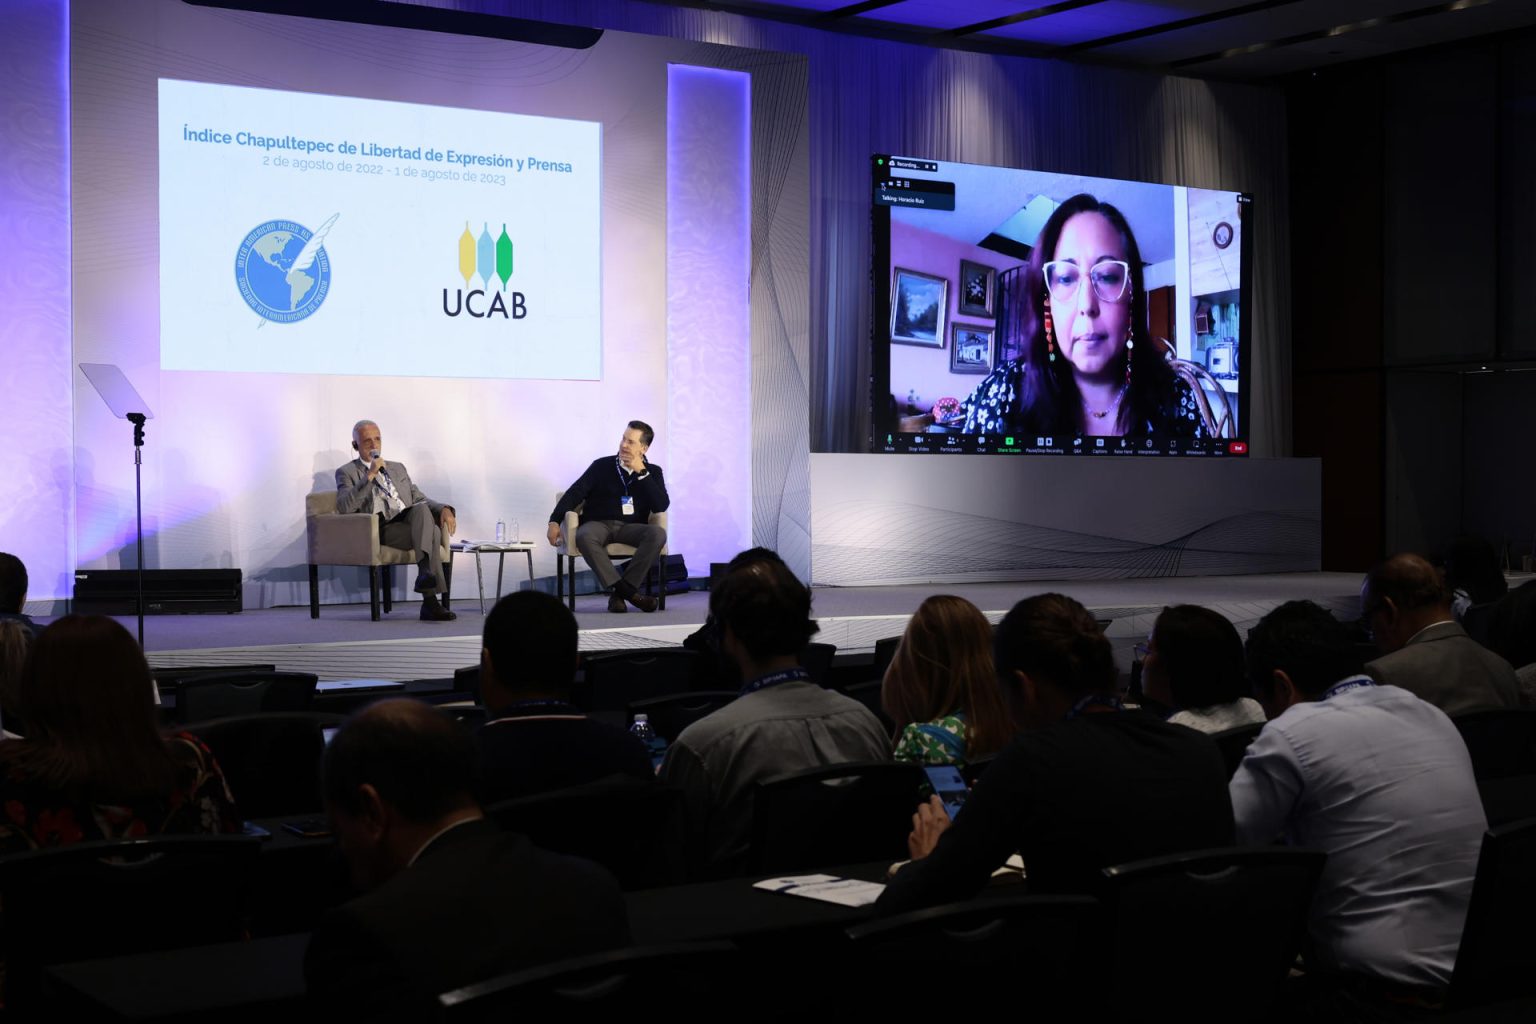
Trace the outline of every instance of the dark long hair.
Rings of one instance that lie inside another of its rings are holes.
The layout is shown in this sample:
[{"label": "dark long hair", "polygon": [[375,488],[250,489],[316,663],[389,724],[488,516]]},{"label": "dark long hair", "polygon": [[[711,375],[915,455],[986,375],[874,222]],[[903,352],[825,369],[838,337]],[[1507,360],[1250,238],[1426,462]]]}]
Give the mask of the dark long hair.
[{"label": "dark long hair", "polygon": [[[1016,337],[1022,348],[1023,380],[1018,405],[1019,430],[1071,436],[1082,431],[1080,393],[1058,334],[1058,358],[1053,362],[1049,358],[1043,326],[1045,287],[1043,265],[1053,259],[1065,223],[1079,213],[1097,213],[1109,221],[1124,243],[1132,290],[1130,316],[1136,344],[1130,350],[1131,384],[1119,410],[1119,432],[1128,436],[1146,436],[1149,423],[1162,430],[1174,414],[1175,375],[1165,360],[1161,343],[1151,338],[1148,317],[1148,299],[1139,247],[1125,216],[1114,206],[1083,192],[1064,201],[1044,224],[1027,264],[1021,270],[1021,287],[1008,290],[1016,297],[1021,291],[1025,302],[1011,304],[1010,323],[1003,325],[1003,335]],[[1123,374],[1125,364],[1122,359],[1116,369]]]},{"label": "dark long hair", "polygon": [[152,676],[137,642],[124,627],[107,617],[69,615],[40,631],[30,651],[20,690],[20,709],[28,730],[26,738],[0,744],[0,757],[40,784],[64,793],[68,798],[102,803],[125,802],[168,795],[177,782],[178,764],[156,728]]}]

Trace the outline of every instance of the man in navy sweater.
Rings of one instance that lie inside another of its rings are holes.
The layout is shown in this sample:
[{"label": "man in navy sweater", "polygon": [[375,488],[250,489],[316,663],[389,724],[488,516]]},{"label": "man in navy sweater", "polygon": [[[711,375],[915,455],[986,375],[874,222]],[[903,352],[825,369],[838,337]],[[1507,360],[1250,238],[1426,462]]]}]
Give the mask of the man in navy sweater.
[{"label": "man in navy sweater", "polygon": [[[635,419],[626,426],[616,457],[599,457],[563,495],[550,516],[547,537],[552,546],[561,541],[561,525],[567,513],[584,503],[573,544],[594,570],[603,588],[609,592],[609,612],[626,612],[625,601],[644,611],[653,612],[657,606],[657,599],[639,593],[639,588],[666,542],[666,530],[648,522],[650,514],[667,510],[669,502],[661,467],[648,462],[644,456],[655,434],[650,426]],[[633,546],[636,550],[621,578],[605,551],[610,542]]]}]

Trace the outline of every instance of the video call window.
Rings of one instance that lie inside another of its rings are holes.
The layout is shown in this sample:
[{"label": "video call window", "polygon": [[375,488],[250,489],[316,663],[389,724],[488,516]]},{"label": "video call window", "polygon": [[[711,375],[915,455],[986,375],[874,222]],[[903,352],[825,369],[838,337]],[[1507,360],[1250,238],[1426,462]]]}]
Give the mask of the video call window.
[{"label": "video call window", "polygon": [[1243,193],[881,155],[872,158],[874,451],[1116,455],[1243,455],[1247,453],[1248,282],[1251,198]]}]

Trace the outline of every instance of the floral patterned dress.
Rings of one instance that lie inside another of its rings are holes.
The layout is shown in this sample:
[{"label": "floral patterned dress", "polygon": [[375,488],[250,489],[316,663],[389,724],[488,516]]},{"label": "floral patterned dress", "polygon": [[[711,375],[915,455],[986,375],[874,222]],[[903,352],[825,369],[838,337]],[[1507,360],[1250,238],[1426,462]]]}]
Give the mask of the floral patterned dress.
[{"label": "floral patterned dress", "polygon": [[898,736],[893,752],[894,761],[918,765],[964,765],[966,761],[966,721],[963,711],[930,722],[909,723]]},{"label": "floral patterned dress", "polygon": [[183,764],[178,787],[164,797],[142,800],[130,805],[112,805],[70,800],[32,778],[14,764],[5,768],[0,777],[0,855],[80,842],[168,834],[241,832],[242,823],[222,773],[208,748],[191,734],[181,733],[167,740],[174,757]]},{"label": "floral patterned dress", "polygon": [[[1029,423],[1029,410],[1021,406],[1019,401],[1024,385],[1024,363],[1018,359],[999,366],[983,379],[961,405],[966,417],[960,433],[975,434],[1034,433],[1037,429]],[[1175,391],[1158,413],[1158,421],[1132,427],[1130,433],[1137,435],[1205,439],[1208,434],[1195,397],[1183,378],[1175,378]]]}]

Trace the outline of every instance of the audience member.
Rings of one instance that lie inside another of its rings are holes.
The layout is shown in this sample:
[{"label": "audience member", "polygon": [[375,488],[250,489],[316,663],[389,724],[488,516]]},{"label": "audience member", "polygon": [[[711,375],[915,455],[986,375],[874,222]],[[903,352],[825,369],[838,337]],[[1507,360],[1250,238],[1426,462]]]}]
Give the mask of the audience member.
[{"label": "audience member", "polygon": [[37,626],[30,617],[23,613],[29,582],[25,565],[16,555],[0,551],[0,622],[9,621],[17,622],[27,633],[29,639],[36,635]]},{"label": "audience member", "polygon": [[878,903],[881,912],[890,913],[972,897],[1012,852],[1022,853],[1032,891],[1092,891],[1106,866],[1185,850],[1228,845],[1232,838],[1232,818],[1222,757],[1209,738],[1146,713],[1124,709],[1116,695],[1118,677],[1110,646],[1090,613],[1073,598],[1046,593],[1017,603],[998,627],[995,639],[995,669],[1025,731],[1000,753],[973,788],[962,813],[952,824],[936,797],[920,807],[908,842],[912,860],[895,875]]},{"label": "audience member", "polygon": [[1455,538],[1446,550],[1443,558],[1445,584],[1451,592],[1453,610],[1458,621],[1462,620],[1469,609],[1493,604],[1507,593],[1508,586],[1501,567],[1498,553],[1492,544],[1480,536],[1465,535]]},{"label": "audience member", "polygon": [[1230,620],[1210,609],[1194,605],[1178,605],[1162,610],[1145,645],[1141,678],[1143,690],[1149,699],[1174,710],[1166,720],[1210,734],[1265,721],[1263,708],[1246,694],[1248,690],[1242,641]]},{"label": "audience member", "polygon": [[992,756],[1013,737],[1014,730],[992,667],[992,627],[977,607],[959,596],[937,595],[926,598],[909,622],[882,684],[882,706],[897,727],[894,760],[917,764],[960,764]]},{"label": "audience member", "polygon": [[1494,606],[1489,615],[1489,647],[1514,666],[1523,704],[1527,706],[1536,706],[1536,579],[1525,583],[1511,591]]},{"label": "audience member", "polygon": [[0,723],[4,724],[6,737],[14,737],[22,732],[20,715],[18,711],[21,681],[31,643],[32,636],[20,622],[0,619]]},{"label": "audience member", "polygon": [[[700,652],[708,661],[707,679],[702,679],[700,689],[738,689],[742,683],[740,666],[721,648],[721,628],[713,613],[709,613],[701,626],[682,641],[683,648]],[[766,561],[784,564],[779,555],[771,549],[759,546],[740,551],[726,566],[722,579],[738,569],[756,562]]]},{"label": "audience member", "polygon": [[1310,932],[1318,967],[1364,985],[1367,994],[1394,999],[1430,996],[1449,984],[1486,822],[1467,750],[1454,725],[1441,710],[1396,686],[1378,685],[1362,673],[1348,630],[1311,601],[1292,601],[1267,614],[1250,632],[1247,649],[1250,678],[1272,717],[1247,752],[1230,784],[1238,841],[1259,846],[1280,840],[1328,854],[1310,914]]},{"label": "audience member", "polygon": [[165,739],[157,730],[151,674],[135,639],[110,618],[69,615],[42,629],[33,645],[21,681],[18,710],[26,723],[26,737],[0,742],[0,853],[97,840],[165,833],[240,832],[242,824],[216,762],[203,743],[185,732]]},{"label": "audience member", "polygon": [[744,860],[749,845],[755,784],[773,777],[826,765],[889,759],[889,740],[877,717],[860,703],[814,684],[798,662],[798,654],[817,627],[810,617],[811,593],[780,560],[758,560],[729,573],[711,593],[710,612],[719,625],[722,649],[737,662],[745,682],[739,699],[685,728],[669,749],[660,771],[662,780],[682,790],[692,835],[690,844],[711,871],[724,874]]},{"label": "audience member", "polygon": [[616,775],[655,779],[649,753],[640,741],[616,725],[590,719],[571,703],[571,691],[578,662],[578,627],[574,616],[557,597],[536,591],[519,591],[500,600],[485,619],[479,693],[491,719],[477,731],[483,798],[492,802],[590,782]]},{"label": "audience member", "polygon": [[1362,618],[1382,655],[1365,665],[1364,671],[1378,683],[1401,687],[1453,715],[1469,711],[1520,705],[1518,685],[1511,665],[1470,638],[1452,616],[1450,595],[1436,570],[1423,557],[1401,553],[1372,568],[1361,590]]},{"label": "audience member", "polygon": [[312,998],[335,1019],[429,1019],[437,994],[520,968],[624,945],[628,938],[624,904],[616,881],[595,864],[542,851],[519,834],[498,832],[472,796],[477,755],[471,737],[460,724],[416,701],[397,699],[374,704],[346,722],[324,754],[324,794],[339,848],[363,894],[326,914],[314,929],[305,958],[305,975]]}]

